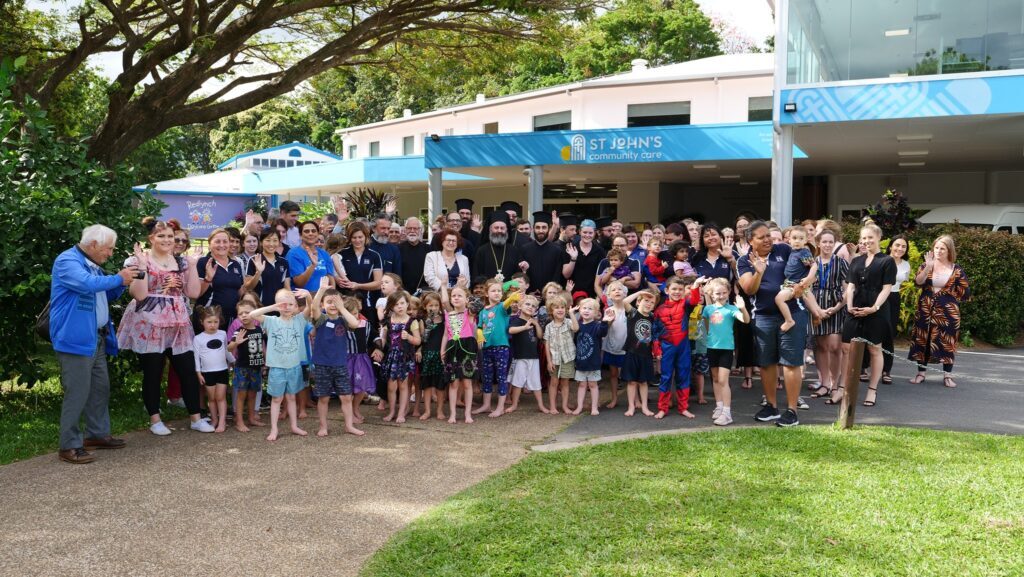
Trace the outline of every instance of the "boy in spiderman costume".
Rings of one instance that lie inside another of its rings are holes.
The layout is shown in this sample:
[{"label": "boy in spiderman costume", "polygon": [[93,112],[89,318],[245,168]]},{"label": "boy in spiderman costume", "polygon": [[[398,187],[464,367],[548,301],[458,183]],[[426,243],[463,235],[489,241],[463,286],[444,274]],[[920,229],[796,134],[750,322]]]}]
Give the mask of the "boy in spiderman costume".
[{"label": "boy in spiderman costume", "polygon": [[668,413],[671,399],[670,390],[673,374],[677,377],[677,408],[680,414],[688,418],[696,417],[688,409],[690,390],[690,351],[688,335],[688,324],[691,311],[700,301],[700,287],[708,281],[703,277],[694,280],[693,276],[671,278],[667,287],[668,299],[654,311],[654,320],[652,349],[656,361],[660,362],[660,376],[657,419],[662,419]]}]

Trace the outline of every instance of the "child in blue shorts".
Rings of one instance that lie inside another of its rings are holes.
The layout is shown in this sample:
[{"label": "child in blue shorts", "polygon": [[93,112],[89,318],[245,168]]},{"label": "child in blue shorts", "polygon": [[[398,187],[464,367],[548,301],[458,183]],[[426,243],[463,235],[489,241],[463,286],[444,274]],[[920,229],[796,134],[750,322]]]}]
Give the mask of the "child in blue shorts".
[{"label": "child in blue shorts", "polygon": [[[269,368],[268,377],[268,393],[272,396],[271,413],[271,430],[266,440],[275,441],[278,437],[278,420],[280,413],[282,398],[286,400],[292,434],[306,436],[307,432],[299,428],[297,419],[296,394],[305,387],[302,372],[302,362],[306,356],[304,340],[309,323],[307,319],[309,298],[309,292],[300,288],[293,293],[286,289],[281,289],[275,295],[275,304],[252,311],[250,316],[254,321],[259,322],[267,334],[267,346],[266,363]],[[303,298],[307,306],[299,309],[297,297]],[[280,316],[266,316],[271,312],[278,312]]]},{"label": "child in blue shorts", "polygon": [[234,406],[235,420],[235,428],[241,432],[249,432],[244,417],[245,408],[248,407],[249,424],[253,426],[264,426],[258,417],[255,403],[257,394],[261,391],[263,382],[262,373],[265,362],[266,334],[251,317],[254,307],[249,301],[241,300],[236,309],[240,326],[229,338],[227,349],[235,358],[232,379],[233,388],[237,396]]},{"label": "child in blue shorts", "polygon": [[330,280],[326,277],[321,280],[320,287],[314,298],[310,313],[315,329],[311,358],[314,368],[314,384],[319,422],[318,436],[323,437],[328,435],[327,417],[331,396],[337,396],[341,402],[346,432],[360,437],[365,433],[354,426],[353,403],[353,389],[348,370],[348,330],[358,328],[359,320],[343,306],[341,294],[330,286]]}]

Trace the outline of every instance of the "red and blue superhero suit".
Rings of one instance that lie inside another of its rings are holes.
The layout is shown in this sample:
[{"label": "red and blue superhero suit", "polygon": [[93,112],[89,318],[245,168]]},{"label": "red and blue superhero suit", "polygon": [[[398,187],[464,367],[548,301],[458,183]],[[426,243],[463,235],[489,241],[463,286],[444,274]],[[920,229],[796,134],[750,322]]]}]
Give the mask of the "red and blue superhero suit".
[{"label": "red and blue superhero suit", "polygon": [[658,410],[663,413],[668,413],[671,398],[670,388],[674,373],[677,380],[677,408],[680,414],[687,410],[690,391],[690,349],[688,335],[689,316],[694,307],[700,302],[700,290],[694,287],[685,297],[677,301],[667,300],[655,310],[652,340],[652,351],[656,358],[660,356],[661,378],[659,385]]}]

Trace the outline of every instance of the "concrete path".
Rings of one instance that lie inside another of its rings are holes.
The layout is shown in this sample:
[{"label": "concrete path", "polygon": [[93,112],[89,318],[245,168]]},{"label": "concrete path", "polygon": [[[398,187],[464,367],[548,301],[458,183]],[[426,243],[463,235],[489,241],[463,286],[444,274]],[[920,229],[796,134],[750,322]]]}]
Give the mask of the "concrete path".
[{"label": "concrete path", "polygon": [[[272,445],[259,433],[200,434],[178,428],[170,437],[155,437],[146,431],[127,435],[127,449],[99,452],[96,463],[78,466],[61,463],[51,454],[0,468],[0,544],[0,575],[111,576],[116,575],[289,576],[355,576],[363,562],[395,532],[437,503],[522,459],[533,446],[567,426],[570,417],[547,417],[522,410],[499,419],[479,418],[474,425],[450,425],[433,420],[396,426],[382,424],[375,410],[366,410],[365,438],[334,433],[328,438],[285,436]],[[304,424],[312,435],[316,428],[312,418]],[[335,431],[340,430],[339,417],[334,416]]]},{"label": "concrete path", "polygon": [[[856,406],[857,423],[906,426],[1003,434],[1024,434],[1024,349],[959,352],[955,371],[958,387],[954,389],[943,387],[941,373],[931,372],[924,384],[912,385],[906,381],[916,373],[914,365],[899,360],[893,369],[894,385],[880,384],[876,407]],[[630,418],[623,416],[625,396],[620,394],[620,408],[603,410],[598,417],[584,416],[536,449],[543,450],[568,448],[597,439],[603,441],[629,438],[650,433],[716,428],[710,423],[714,402],[709,382],[706,387],[707,405],[697,405],[695,396],[691,396],[691,410],[697,417],[691,421],[673,412],[661,421],[639,415]],[[755,422],[752,417],[758,410],[762,392],[760,381],[755,376],[753,390],[740,389],[742,378],[732,377],[734,426],[773,426]],[[824,399],[809,399],[810,391],[801,392],[811,409],[799,411],[801,424],[831,424],[837,419],[839,407],[824,405]],[[813,367],[809,367],[807,383],[817,378]],[[860,383],[860,399],[866,394],[867,383]],[[779,390],[779,404],[784,406],[785,393]],[[652,402],[656,397],[656,391],[650,394]]]}]

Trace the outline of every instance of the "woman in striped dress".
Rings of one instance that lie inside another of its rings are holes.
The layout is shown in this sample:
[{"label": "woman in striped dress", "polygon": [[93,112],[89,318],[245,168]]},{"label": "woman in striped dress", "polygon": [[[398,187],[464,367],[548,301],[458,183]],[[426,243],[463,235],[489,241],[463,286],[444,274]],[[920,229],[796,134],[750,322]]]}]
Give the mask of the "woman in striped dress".
[{"label": "woman in striped dress", "polygon": [[835,250],[841,241],[837,233],[826,227],[816,237],[819,254],[816,260],[817,270],[817,278],[812,288],[814,297],[820,309],[819,323],[812,327],[812,333],[815,337],[815,360],[820,379],[812,398],[829,397],[833,388],[840,382],[841,362],[841,333],[847,314],[842,296],[849,266],[847,261],[835,254]]}]

